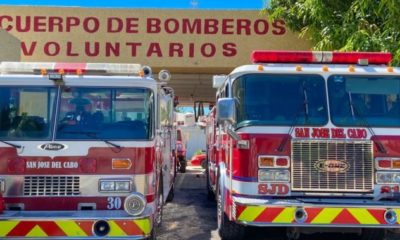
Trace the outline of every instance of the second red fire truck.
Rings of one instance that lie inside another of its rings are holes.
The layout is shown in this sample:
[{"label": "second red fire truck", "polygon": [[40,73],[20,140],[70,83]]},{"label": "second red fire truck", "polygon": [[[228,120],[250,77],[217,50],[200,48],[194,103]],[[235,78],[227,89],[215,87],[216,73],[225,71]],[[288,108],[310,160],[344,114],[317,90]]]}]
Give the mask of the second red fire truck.
[{"label": "second red fire truck", "polygon": [[17,238],[54,238],[63,239],[67,238],[80,239],[84,238],[131,239],[154,238],[157,226],[161,224],[163,204],[168,200],[172,200],[175,172],[175,158],[171,153],[175,146],[173,107],[174,92],[165,85],[170,75],[165,71],[160,72],[160,81],[153,80],[150,68],[135,64],[69,63],[17,63],[3,62],[0,68],[0,238],[8,239]]},{"label": "second red fire truck", "polygon": [[207,155],[208,161],[207,182],[209,197],[215,196],[218,204],[218,230],[222,239],[240,239],[245,237],[245,226],[274,227],[287,227],[287,239],[297,239],[303,234],[318,232],[355,232],[364,240],[382,240],[388,230],[399,230],[400,213],[400,69],[389,66],[391,59],[390,53],[336,52],[316,52],[254,51],[252,55],[253,64],[237,67],[230,75],[214,77],[214,84],[217,88],[217,105],[208,117],[207,138]]}]

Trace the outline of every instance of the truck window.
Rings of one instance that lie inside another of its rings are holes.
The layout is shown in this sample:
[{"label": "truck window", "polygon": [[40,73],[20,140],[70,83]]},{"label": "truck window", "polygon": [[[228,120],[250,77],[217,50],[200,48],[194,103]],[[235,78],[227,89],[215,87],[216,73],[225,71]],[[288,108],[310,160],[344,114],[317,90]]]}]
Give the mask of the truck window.
[{"label": "truck window", "polygon": [[153,94],[150,89],[138,88],[97,88],[71,87],[69,88],[63,88],[61,95],[60,112],[58,118],[58,123],[56,137],[58,139],[86,139],[91,140],[96,139],[145,140],[150,139],[152,135],[153,99]]},{"label": "truck window", "polygon": [[236,79],[233,84],[233,96],[237,101],[237,119],[238,127],[253,125],[324,125],[328,120],[324,78],[318,75],[298,75],[248,74]]},{"label": "truck window", "polygon": [[50,121],[52,120],[53,110],[56,94],[56,88],[52,87],[0,87],[0,138],[5,139],[17,139],[21,140],[28,139],[50,139]]},{"label": "truck window", "polygon": [[331,118],[334,124],[340,126],[369,126],[396,127],[400,126],[400,78],[387,76],[356,76],[334,75],[329,77],[328,82],[328,88]]}]

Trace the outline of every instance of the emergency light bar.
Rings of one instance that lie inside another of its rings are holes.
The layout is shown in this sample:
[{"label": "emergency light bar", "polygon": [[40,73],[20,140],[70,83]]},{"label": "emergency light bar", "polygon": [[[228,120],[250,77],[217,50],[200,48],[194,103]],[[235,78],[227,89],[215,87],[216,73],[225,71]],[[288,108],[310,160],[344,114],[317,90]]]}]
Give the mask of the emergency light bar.
[{"label": "emergency light bar", "polygon": [[45,76],[49,72],[54,72],[62,74],[75,74],[80,75],[86,73],[109,74],[130,74],[141,75],[143,71],[140,64],[126,64],[104,63],[63,63],[41,62],[2,62],[0,66],[0,73],[23,73],[27,74],[40,73]]},{"label": "emergency light bar", "polygon": [[257,50],[252,52],[251,59],[253,63],[324,63],[347,64],[361,64],[361,62],[366,60],[371,64],[389,64],[392,59],[391,53],[383,52],[343,52],[321,51],[277,51],[261,50]]}]

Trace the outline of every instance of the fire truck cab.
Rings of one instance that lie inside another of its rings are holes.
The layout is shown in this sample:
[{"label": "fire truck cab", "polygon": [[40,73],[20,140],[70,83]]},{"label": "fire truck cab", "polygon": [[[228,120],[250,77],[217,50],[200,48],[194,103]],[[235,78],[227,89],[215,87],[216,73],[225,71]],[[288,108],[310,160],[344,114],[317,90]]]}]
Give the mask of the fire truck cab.
[{"label": "fire truck cab", "polygon": [[400,69],[388,66],[391,60],[391,53],[349,52],[318,52],[254,51],[251,57],[254,64],[237,67],[227,76],[214,76],[213,83],[217,89],[217,104],[207,118],[207,185],[209,196],[215,195],[218,208],[218,230],[222,239],[241,239],[245,237],[245,226],[274,227],[286,227],[287,239],[297,239],[303,234],[326,231],[331,232],[355,232],[364,240],[382,240],[389,229],[396,231],[399,227],[400,199]]},{"label": "fire truck cab", "polygon": [[173,106],[174,92],[165,85],[170,76],[164,70],[157,81],[153,80],[150,68],[134,64],[78,63],[26,63],[2,62],[0,80],[0,238],[69,238],[80,239],[85,237],[106,239],[123,238],[131,239],[154,238],[156,226],[161,224],[163,204],[168,200],[172,200],[175,171],[175,158],[170,154],[175,145],[173,118]]}]

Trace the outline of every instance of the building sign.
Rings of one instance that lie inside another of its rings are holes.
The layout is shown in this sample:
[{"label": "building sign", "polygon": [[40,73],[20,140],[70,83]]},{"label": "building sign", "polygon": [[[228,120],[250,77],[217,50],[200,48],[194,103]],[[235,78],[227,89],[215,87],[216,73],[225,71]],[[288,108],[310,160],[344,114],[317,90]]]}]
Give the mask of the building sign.
[{"label": "building sign", "polygon": [[259,49],[308,50],[311,44],[303,40],[299,39],[297,34],[290,32],[283,20],[270,21],[267,16],[263,16],[257,11],[226,11],[180,10],[133,9],[109,9],[87,8],[2,6],[0,10],[0,37],[3,46],[0,50],[0,60],[23,61],[54,61],[77,62],[123,62],[128,63],[137,62],[155,67],[174,69],[196,68],[200,71],[210,69],[231,69],[238,65],[249,63],[249,57],[252,50]]}]

